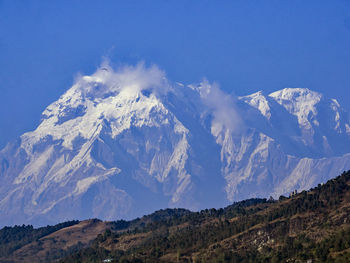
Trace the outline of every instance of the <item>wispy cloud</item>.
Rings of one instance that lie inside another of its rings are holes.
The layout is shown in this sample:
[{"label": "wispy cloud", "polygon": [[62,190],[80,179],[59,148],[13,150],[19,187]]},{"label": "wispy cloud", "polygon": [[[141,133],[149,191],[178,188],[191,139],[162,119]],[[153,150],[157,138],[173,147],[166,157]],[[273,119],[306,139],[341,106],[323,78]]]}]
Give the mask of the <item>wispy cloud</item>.
[{"label": "wispy cloud", "polygon": [[147,67],[144,62],[139,62],[136,66],[125,65],[116,69],[113,69],[108,60],[104,60],[101,65],[92,76],[79,76],[76,81],[81,90],[82,93],[86,95],[92,95],[96,96],[103,95],[107,93],[124,91],[133,92],[131,93],[139,92],[143,90],[149,90],[155,93],[166,93],[170,87],[164,71],[160,70],[158,66],[154,65]]},{"label": "wispy cloud", "polygon": [[[161,70],[158,66],[154,65],[147,67],[144,62],[140,62],[134,66],[127,65],[114,69],[108,59],[105,59],[95,73],[90,76],[78,76],[76,84],[84,96],[100,97],[110,93],[129,92],[134,94],[144,90],[148,90],[154,93],[164,95],[172,88],[167,79],[165,72]],[[207,110],[211,112],[213,117],[211,130],[213,134],[217,134],[224,130],[228,130],[231,132],[238,132],[242,126],[242,122],[235,106],[235,99],[220,89],[219,85],[215,83],[211,84],[205,78],[196,89],[199,93],[202,102]]]},{"label": "wispy cloud", "polygon": [[205,78],[200,84],[198,89],[201,97],[205,105],[209,107],[212,112],[213,116],[212,125],[212,133],[216,134],[220,132],[225,129],[227,129],[231,132],[239,132],[242,126],[242,120],[235,106],[235,102],[234,98],[226,93],[220,89],[219,85],[215,83],[211,84]]}]

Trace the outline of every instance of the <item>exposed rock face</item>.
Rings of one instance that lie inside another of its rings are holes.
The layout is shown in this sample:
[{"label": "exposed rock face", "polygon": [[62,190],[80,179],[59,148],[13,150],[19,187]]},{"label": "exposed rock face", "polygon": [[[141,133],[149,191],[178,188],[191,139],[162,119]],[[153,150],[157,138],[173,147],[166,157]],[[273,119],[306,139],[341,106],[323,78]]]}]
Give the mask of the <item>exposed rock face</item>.
[{"label": "exposed rock face", "polygon": [[45,109],[42,121],[35,131],[25,133],[16,141],[7,145],[0,153],[0,218],[2,225],[27,223],[46,224],[65,220],[97,217],[103,219],[131,218],[165,207],[183,207],[194,209],[225,205],[230,202],[250,197],[275,197],[296,190],[307,189],[350,168],[350,126],[347,114],[334,99],[324,98],[321,94],[305,89],[284,89],[266,96],[261,92],[235,99],[226,95],[215,86],[204,82],[197,86],[170,85],[158,68],[145,69],[142,65],[117,72],[108,67],[101,68],[93,75],[80,78],[64,95]]}]

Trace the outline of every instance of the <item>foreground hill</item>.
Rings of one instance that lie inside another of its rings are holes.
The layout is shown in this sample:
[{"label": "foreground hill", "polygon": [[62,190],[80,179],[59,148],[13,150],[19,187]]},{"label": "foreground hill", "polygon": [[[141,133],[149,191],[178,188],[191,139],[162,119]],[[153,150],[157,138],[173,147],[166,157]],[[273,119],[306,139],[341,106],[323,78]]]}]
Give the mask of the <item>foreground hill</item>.
[{"label": "foreground hill", "polygon": [[79,222],[74,221],[55,227],[59,229],[51,232],[49,227],[34,230],[28,226],[5,228],[0,231],[2,257],[0,262],[50,262],[54,261],[65,262],[101,262],[108,259],[112,262],[307,262],[350,262],[350,171],[308,191],[304,191],[289,198],[281,196],[279,200],[251,199],[236,203],[223,209],[207,209],[196,213],[183,209],[171,209],[161,210],[147,216],[130,221],[103,222],[98,220],[90,220]]},{"label": "foreground hill", "polygon": [[72,87],[43,111],[41,122],[35,130],[24,134],[0,151],[0,226],[15,224],[31,224],[46,225],[74,219],[95,218],[114,220],[121,218],[134,218],[162,208],[182,207],[196,211],[208,207],[223,207],[233,202],[250,198],[273,196],[277,198],[296,189],[300,192],[325,182],[332,176],[350,168],[350,125],[348,114],[335,99],[328,98],[317,92],[299,88],[288,88],[268,94],[260,92],[237,98],[227,95],[216,86],[204,81],[197,85],[171,84],[166,78],[164,73],[155,67],[147,68],[143,66],[129,67],[116,71],[106,65],[90,76],[81,76]]}]

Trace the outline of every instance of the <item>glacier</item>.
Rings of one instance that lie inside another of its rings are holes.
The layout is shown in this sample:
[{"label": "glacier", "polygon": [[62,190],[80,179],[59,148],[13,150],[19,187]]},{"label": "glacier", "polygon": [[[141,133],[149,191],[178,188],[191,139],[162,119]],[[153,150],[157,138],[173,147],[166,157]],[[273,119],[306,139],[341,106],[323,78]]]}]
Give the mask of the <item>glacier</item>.
[{"label": "glacier", "polygon": [[249,95],[236,98],[225,93],[216,85],[205,80],[195,85],[186,85],[170,82],[163,71],[154,66],[148,68],[141,64],[115,70],[107,64],[102,66],[92,76],[81,76],[62,96],[43,111],[41,123],[35,130],[24,134],[0,151],[0,221],[2,225],[8,225],[28,223],[39,225],[51,224],[72,219],[83,219],[96,217],[106,220],[131,219],[164,207],[183,207],[195,210],[212,207],[221,207],[236,201],[253,197],[278,197],[294,190],[302,191],[323,182],[350,168],[350,126],[348,114],[335,99],[327,98],[317,92],[301,88],[286,88],[267,95],[262,91]]}]

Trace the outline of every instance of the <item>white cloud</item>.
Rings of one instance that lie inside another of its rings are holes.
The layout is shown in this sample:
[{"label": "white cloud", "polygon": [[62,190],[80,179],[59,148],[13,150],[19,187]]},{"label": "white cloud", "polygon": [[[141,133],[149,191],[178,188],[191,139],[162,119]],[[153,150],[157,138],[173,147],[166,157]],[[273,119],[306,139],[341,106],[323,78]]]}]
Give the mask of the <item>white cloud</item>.
[{"label": "white cloud", "polygon": [[[149,90],[154,93],[164,95],[171,89],[165,73],[155,65],[148,67],[142,62],[134,66],[125,65],[114,70],[107,59],[105,59],[101,65],[93,75],[89,76],[80,76],[77,80],[78,87],[84,96],[101,97],[111,93],[118,93],[122,91],[126,91],[131,93],[140,92],[143,90]],[[207,80],[203,80],[196,89],[199,93],[202,101],[206,108],[213,114],[212,127],[212,132],[217,133],[227,128],[231,132],[238,132],[242,126],[242,121],[235,107],[235,103],[234,98],[221,90],[217,84],[210,84]]]},{"label": "white cloud", "polygon": [[232,132],[236,133],[240,131],[243,123],[241,118],[235,106],[235,101],[233,97],[227,94],[220,89],[219,85],[215,83],[211,84],[205,79],[200,84],[198,89],[201,97],[205,105],[209,107],[212,112],[213,116],[212,125],[212,129],[213,133],[217,133],[221,131],[225,128]]},{"label": "white cloud", "polygon": [[112,92],[129,91],[133,93],[142,91],[143,90],[149,90],[155,93],[166,93],[170,87],[166,78],[165,72],[161,70],[155,65],[148,67],[147,68],[143,62],[141,62],[134,66],[125,65],[115,70],[111,67],[108,60],[104,60],[104,61],[94,74],[90,76],[79,76],[77,79],[77,83],[83,95],[98,97]]}]

